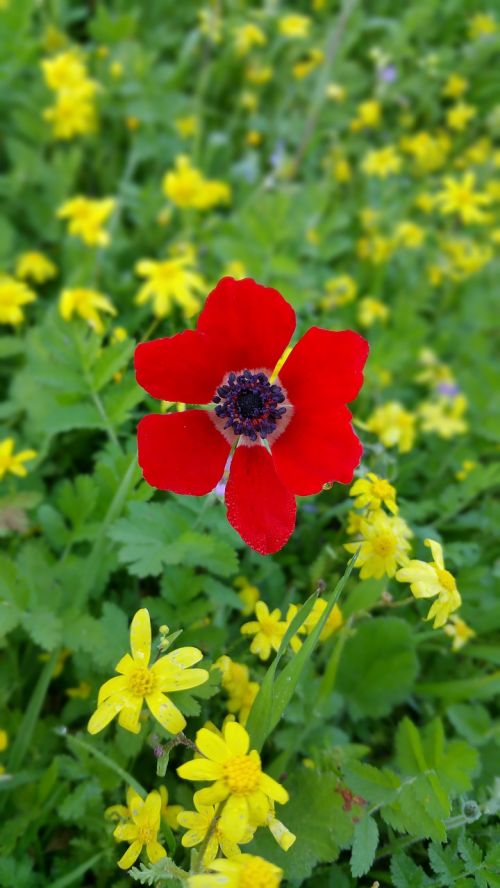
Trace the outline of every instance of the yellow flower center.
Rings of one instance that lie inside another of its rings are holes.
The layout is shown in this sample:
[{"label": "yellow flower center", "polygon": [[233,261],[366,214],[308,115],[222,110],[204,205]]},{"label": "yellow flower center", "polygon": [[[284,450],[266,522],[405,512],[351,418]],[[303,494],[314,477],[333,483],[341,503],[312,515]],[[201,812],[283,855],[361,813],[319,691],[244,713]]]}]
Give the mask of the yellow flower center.
[{"label": "yellow flower center", "polygon": [[259,785],[261,770],[259,761],[249,756],[235,756],[227,761],[223,767],[223,778],[230,792],[239,795],[249,795],[256,791]]},{"label": "yellow flower center", "polygon": [[442,587],[448,592],[454,592],[456,589],[456,583],[454,578],[452,574],[448,571],[444,569],[439,568],[435,568],[437,573],[438,579]]},{"label": "yellow flower center", "polygon": [[143,844],[147,845],[147,844],[156,840],[157,830],[151,824],[147,823],[138,827],[137,832],[137,840]]},{"label": "yellow flower center", "polygon": [[155,687],[156,681],[154,674],[148,669],[143,667],[139,667],[130,674],[128,679],[129,685],[129,690],[134,696],[143,697],[151,693]]},{"label": "yellow flower center", "polygon": [[276,867],[261,858],[255,857],[246,862],[243,870],[240,875],[239,884],[239,888],[277,888],[280,880],[279,871],[276,873]]},{"label": "yellow flower center", "polygon": [[390,484],[384,479],[380,479],[373,483],[372,492],[374,496],[382,500],[390,499],[392,495],[392,488]]},{"label": "yellow flower center", "polygon": [[393,535],[386,533],[381,533],[373,539],[372,545],[374,553],[379,556],[384,558],[392,554],[396,547],[396,542]]}]

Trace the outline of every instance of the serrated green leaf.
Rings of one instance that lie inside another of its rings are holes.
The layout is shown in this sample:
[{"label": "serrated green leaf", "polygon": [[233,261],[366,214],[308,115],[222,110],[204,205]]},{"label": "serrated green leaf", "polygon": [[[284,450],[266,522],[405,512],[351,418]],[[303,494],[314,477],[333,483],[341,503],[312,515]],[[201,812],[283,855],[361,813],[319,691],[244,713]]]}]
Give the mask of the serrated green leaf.
[{"label": "serrated green leaf", "polygon": [[378,844],[379,837],[377,824],[373,817],[366,815],[359,820],[354,827],[352,848],[350,866],[353,877],[360,877],[366,874],[370,869],[372,865]]},{"label": "serrated green leaf", "polygon": [[90,374],[90,379],[92,388],[95,392],[99,392],[113,377],[120,370],[128,363],[134,351],[135,344],[130,338],[126,340],[112,344],[103,349],[91,369]]},{"label": "serrated green leaf", "polygon": [[34,642],[48,652],[55,651],[62,643],[62,624],[60,618],[51,611],[37,610],[24,614],[22,621],[22,625]]}]

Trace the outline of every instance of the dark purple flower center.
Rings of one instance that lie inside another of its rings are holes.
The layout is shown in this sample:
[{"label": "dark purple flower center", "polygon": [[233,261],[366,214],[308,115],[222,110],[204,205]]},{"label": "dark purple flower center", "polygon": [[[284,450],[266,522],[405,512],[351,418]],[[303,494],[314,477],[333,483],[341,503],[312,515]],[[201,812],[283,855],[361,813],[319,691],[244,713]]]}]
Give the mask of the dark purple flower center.
[{"label": "dark purple flower center", "polygon": [[254,373],[245,369],[241,374],[230,373],[226,382],[218,388],[213,399],[216,415],[225,420],[224,429],[232,428],[235,435],[244,435],[255,441],[259,436],[263,439],[274,432],[281,418],[286,412],[286,407],[280,405],[286,399],[280,386],[276,384],[271,384],[266,374],[262,372]]}]

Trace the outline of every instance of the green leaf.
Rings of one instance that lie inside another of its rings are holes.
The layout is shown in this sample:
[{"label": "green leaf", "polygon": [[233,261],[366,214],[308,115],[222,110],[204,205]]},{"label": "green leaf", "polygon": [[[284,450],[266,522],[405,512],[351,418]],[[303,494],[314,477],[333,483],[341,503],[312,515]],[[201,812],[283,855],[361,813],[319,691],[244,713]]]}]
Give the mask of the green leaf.
[{"label": "green leaf", "polygon": [[339,691],[345,696],[347,706],[353,718],[357,719],[366,716],[379,717],[388,714],[394,706],[403,701],[411,691],[418,671],[418,662],[414,646],[414,637],[410,626],[405,621],[392,617],[382,617],[365,621],[360,624],[352,638],[348,639],[340,662],[337,683]]},{"label": "green leaf", "polygon": [[135,346],[135,342],[129,339],[105,347],[91,368],[90,377],[91,386],[94,391],[98,392],[113,379],[114,375],[124,367],[129,361],[134,351]]},{"label": "green leaf", "polygon": [[351,761],[343,772],[349,788],[353,793],[362,797],[372,804],[378,804],[389,801],[394,798],[401,784],[401,780],[398,775],[388,769],[380,770],[367,763]]},{"label": "green leaf", "polygon": [[352,848],[350,866],[353,877],[358,877],[362,876],[368,872],[372,865],[378,844],[379,837],[377,824],[373,817],[366,815],[356,823],[354,828]]},{"label": "green leaf", "polygon": [[60,618],[51,611],[40,609],[27,613],[23,616],[22,623],[24,628],[31,637],[34,642],[45,650],[51,652],[61,645],[62,641],[62,624]]},{"label": "green leaf", "polygon": [[427,888],[432,882],[421,867],[417,865],[406,855],[402,853],[395,854],[391,861],[391,869],[392,883],[395,888]]}]

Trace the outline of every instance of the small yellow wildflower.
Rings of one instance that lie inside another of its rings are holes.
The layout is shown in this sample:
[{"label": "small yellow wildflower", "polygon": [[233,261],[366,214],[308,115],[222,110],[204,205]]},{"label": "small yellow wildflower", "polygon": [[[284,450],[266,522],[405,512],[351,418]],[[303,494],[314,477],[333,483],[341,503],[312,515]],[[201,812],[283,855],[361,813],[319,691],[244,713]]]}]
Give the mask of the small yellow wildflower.
[{"label": "small yellow wildflower", "polygon": [[174,119],[174,125],[179,135],[183,138],[189,138],[193,136],[198,132],[199,122],[196,115],[188,115]]},{"label": "small yellow wildflower", "polygon": [[109,72],[112,79],[116,80],[120,80],[123,76],[123,64],[116,60],[111,63],[109,67]]},{"label": "small yellow wildflower", "polygon": [[361,533],[361,524],[364,519],[363,515],[352,510],[350,510],[347,515],[346,533],[351,536],[353,535],[357,535]]},{"label": "small yellow wildflower", "polygon": [[254,701],[259,689],[258,683],[250,681],[248,667],[243,664],[239,664],[226,655],[222,655],[213,665],[221,671],[222,677],[221,685],[229,696],[227,703],[228,712],[236,714],[241,724],[245,725]]},{"label": "small yellow wildflower", "polygon": [[185,718],[165,693],[189,689],[204,683],[208,678],[207,670],[190,668],[202,658],[202,653],[194,647],[180,648],[161,657],[150,667],[151,647],[151,626],[149,612],[145,607],[135,613],[130,629],[130,640],[132,655],[126,653],[115,667],[119,675],[108,680],[99,691],[97,711],[92,715],[88,724],[89,733],[96,734],[105,728],[117,714],[120,726],[134,733],[140,732],[139,720],[144,700],[157,721],[172,735],[182,731],[186,724]]},{"label": "small yellow wildflower", "polygon": [[104,312],[114,316],[117,312],[109,298],[95,290],[84,288],[75,288],[73,289],[67,289],[62,292],[59,304],[59,312],[62,318],[66,321],[70,321],[74,314],[78,315],[89,324],[89,325],[96,333],[101,334],[104,332],[104,325],[99,312]]},{"label": "small yellow wildflower", "polygon": [[372,578],[379,579],[385,575],[391,577],[395,575],[398,566],[407,561],[410,544],[407,537],[412,533],[402,518],[389,516],[384,512],[378,511],[370,514],[370,520],[366,519],[361,522],[361,541],[344,544],[344,549],[353,554],[358,552],[356,565],[360,570],[360,579]]},{"label": "small yellow wildflower", "polygon": [[437,596],[436,600],[431,607],[427,616],[427,620],[434,619],[433,628],[440,628],[445,625],[451,613],[461,606],[461,598],[456,586],[456,581],[452,574],[445,569],[442,548],[438,542],[427,539],[423,542],[430,548],[434,560],[430,564],[416,559],[409,561],[396,574],[396,579],[401,582],[406,582],[410,584],[411,591],[415,598],[429,598]]},{"label": "small yellow wildflower", "polygon": [[[339,606],[335,604],[331,611],[321,632],[319,638],[321,642],[325,641],[343,625],[343,616]],[[316,600],[311,610],[301,628],[307,635],[311,634],[321,617],[328,604],[326,600],[319,597]]]},{"label": "small yellow wildflower", "polygon": [[7,437],[0,442],[0,480],[9,472],[19,477],[25,477],[28,473],[24,463],[31,460],[35,459],[37,455],[37,451],[30,449],[23,450],[16,454],[14,452],[14,445],[15,443],[13,438]]},{"label": "small yellow wildflower", "polygon": [[246,854],[241,854],[229,859],[216,859],[209,865],[213,873],[189,876],[187,880],[188,888],[218,888],[222,885],[226,888],[263,888],[278,888],[281,883],[283,872],[280,868],[258,856]]},{"label": "small yellow wildflower", "polygon": [[414,159],[416,171],[418,174],[435,171],[440,168],[446,163],[447,157],[451,149],[451,141],[449,135],[443,131],[433,134],[426,131],[419,131],[416,133],[403,137],[400,144],[402,150]]},{"label": "small yellow wildflower", "polygon": [[202,756],[180,766],[176,771],[182,779],[198,781],[214,781],[213,786],[197,791],[197,798],[200,804],[212,805],[226,800],[219,821],[221,829],[229,841],[238,844],[248,832],[253,820],[258,822],[267,815],[270,800],[283,804],[288,801],[288,794],[284,787],[262,771],[260,758],[255,749],[249,752],[250,738],[245,729],[238,722],[227,721],[223,727],[222,738],[212,731],[202,728],[196,733],[196,745]]},{"label": "small yellow wildflower", "polygon": [[177,257],[158,261],[147,259],[140,260],[135,267],[137,273],[142,277],[147,278],[146,282],[141,286],[135,298],[136,304],[142,305],[149,301],[153,302],[153,312],[156,317],[163,318],[171,312],[174,304],[178,304],[183,310],[186,316],[190,317],[199,310],[201,303],[196,294],[206,292],[206,285],[201,275],[191,268],[194,258],[191,252],[187,252]]},{"label": "small yellow wildflower", "polygon": [[262,140],[262,135],[259,131],[255,130],[250,130],[246,135],[245,140],[247,145],[251,147],[257,147],[261,144]]},{"label": "small yellow wildflower", "polygon": [[460,74],[452,73],[449,76],[442,90],[442,95],[446,98],[457,99],[462,97],[467,90],[469,86],[467,79],[463,78]]},{"label": "small yellow wildflower", "polygon": [[484,223],[487,218],[481,207],[490,205],[492,201],[491,196],[484,192],[474,191],[475,177],[473,172],[465,173],[462,180],[451,177],[445,177],[443,184],[443,190],[437,193],[436,202],[442,215],[457,214],[463,223]]},{"label": "small yellow wildflower", "polygon": [[346,305],[355,300],[357,295],[358,289],[357,284],[353,278],[348,275],[341,275],[328,279],[325,283],[325,288],[328,295],[321,300],[320,304],[323,309],[329,309],[333,307]]},{"label": "small yellow wildflower", "polygon": [[394,239],[397,244],[408,249],[417,249],[423,244],[425,237],[425,232],[423,228],[415,223],[408,221],[401,221],[396,227],[394,231]]},{"label": "small yellow wildflower", "polygon": [[268,659],[272,650],[277,651],[287,627],[285,622],[281,620],[281,611],[277,608],[270,612],[266,603],[262,601],[258,601],[255,606],[255,614],[256,620],[243,624],[240,630],[243,635],[254,635],[250,648],[251,652],[259,656],[264,661]]},{"label": "small yellow wildflower", "polygon": [[263,85],[271,80],[274,72],[272,66],[268,65],[264,65],[256,63],[252,63],[245,68],[245,78],[250,84],[258,86]]},{"label": "small yellow wildflower", "polygon": [[376,233],[374,233],[369,237],[360,239],[357,243],[357,252],[359,257],[377,265],[385,263],[391,256],[394,250],[395,245],[392,239]]},{"label": "small yellow wildflower", "polygon": [[477,112],[476,108],[463,102],[459,102],[453,106],[447,111],[446,118],[447,124],[449,128],[455,131],[461,132],[465,130],[472,119],[476,116]]},{"label": "small yellow wildflower", "polygon": [[233,33],[235,49],[238,54],[242,56],[247,54],[255,46],[264,46],[267,41],[266,36],[262,29],[253,23],[249,22],[235,28]]},{"label": "small yellow wildflower", "polygon": [[57,268],[54,263],[43,254],[35,251],[32,251],[23,253],[19,256],[16,263],[15,272],[16,277],[24,280],[31,279],[37,283],[41,284],[57,275]]},{"label": "small yellow wildflower", "polygon": [[91,199],[83,196],[76,196],[59,207],[57,214],[58,218],[68,219],[68,230],[71,235],[78,237],[90,246],[105,246],[109,244],[110,238],[109,234],[103,227],[114,210],[116,203],[114,198]]},{"label": "small yellow wildflower", "polygon": [[354,498],[354,506],[359,509],[367,509],[368,511],[379,510],[383,504],[393,514],[398,514],[398,508],[396,502],[396,489],[385,479],[381,478],[371,471],[365,477],[359,478],[355,481],[349,492],[350,496]]},{"label": "small yellow wildflower", "polygon": [[[225,857],[231,858],[240,853],[239,845],[229,840],[218,818],[213,825],[217,810],[215,805],[200,804],[198,793],[194,793],[193,800],[196,811],[183,811],[177,819],[180,826],[187,828],[187,832],[182,837],[182,846],[189,848],[201,844],[210,832],[210,837],[204,851],[202,859],[204,866],[208,866],[217,856],[220,849]],[[253,831],[249,828],[247,834],[240,839],[240,843],[248,843],[253,837]]]},{"label": "small yellow wildflower", "polygon": [[9,739],[7,731],[4,729],[0,729],[0,750],[1,752],[5,751],[8,747],[9,743]]},{"label": "small yellow wildflower", "polygon": [[492,35],[497,32],[498,26],[496,20],[490,13],[477,13],[469,20],[469,36],[472,40]]},{"label": "small yellow wildflower", "polygon": [[398,402],[389,402],[376,408],[365,424],[368,430],[377,435],[385,447],[393,447],[397,446],[400,453],[409,452],[413,446],[415,435],[415,416],[408,411]]},{"label": "small yellow wildflower", "polygon": [[243,604],[242,614],[246,616],[253,613],[255,604],[259,600],[260,596],[259,590],[255,585],[251,584],[247,578],[243,576],[238,576],[234,581],[234,585],[238,590],[238,596]]},{"label": "small yellow wildflower", "polygon": [[175,161],[175,169],[166,173],[163,180],[163,190],[166,196],[176,205],[182,208],[194,208],[200,210],[207,210],[219,204],[225,204],[230,201],[231,193],[229,185],[222,181],[206,179],[201,172],[192,166],[189,157],[180,154]]},{"label": "small yellow wildflower", "polygon": [[378,321],[384,323],[388,320],[390,313],[389,308],[380,301],[372,297],[364,297],[359,303],[357,315],[358,323],[364,327],[370,327]]},{"label": "small yellow wildflower", "polygon": [[255,112],[258,108],[259,102],[257,95],[253,92],[249,90],[244,90],[240,96],[240,100],[241,107],[249,113]]},{"label": "small yellow wildflower", "polygon": [[49,59],[42,60],[41,66],[47,86],[52,90],[56,92],[63,89],[69,89],[73,87],[78,87],[81,83],[87,79],[87,70],[80,53],[75,49],[70,49],[59,53],[55,56]]},{"label": "small yellow wildflower", "polygon": [[361,168],[366,175],[373,176],[384,179],[398,172],[401,168],[402,160],[400,155],[392,144],[382,148],[369,151],[364,157],[362,161]]},{"label": "small yellow wildflower", "polygon": [[127,841],[130,846],[118,862],[118,866],[122,869],[128,869],[134,864],[145,846],[149,862],[154,863],[166,856],[166,851],[157,839],[160,828],[161,812],[161,795],[156,791],[149,793],[144,801],[138,794],[131,790],[129,794],[131,820],[117,825],[113,834],[117,841]]},{"label": "small yellow wildflower", "polygon": [[333,82],[326,85],[325,93],[326,97],[336,102],[341,102],[345,101],[347,94],[345,87],[340,84]]},{"label": "small yellow wildflower", "polygon": [[299,14],[289,14],[280,17],[278,21],[278,29],[280,34],[290,39],[299,39],[307,37],[311,26],[311,20],[308,16]]},{"label": "small yellow wildflower", "polygon": [[111,333],[110,340],[111,344],[116,344],[126,340],[128,336],[128,333],[125,327],[121,326],[118,326],[113,329]]},{"label": "small yellow wildflower", "polygon": [[478,463],[474,460],[467,459],[462,462],[460,469],[455,473],[456,479],[460,481],[464,481],[473,470],[477,467]]},{"label": "small yellow wildflower", "polygon": [[353,172],[351,164],[347,158],[339,151],[337,150],[331,153],[331,172],[335,180],[340,183],[345,183],[350,181],[353,176]]},{"label": "small yellow wildflower", "polygon": [[81,681],[78,686],[74,687],[70,687],[65,690],[66,695],[71,699],[81,699],[83,700],[89,697],[92,690],[91,685],[85,681]]},{"label": "small yellow wildflower", "polygon": [[455,614],[452,614],[448,623],[444,625],[443,630],[448,636],[452,638],[452,650],[455,652],[459,650],[472,638],[476,636],[476,632],[463,620]]},{"label": "small yellow wildflower", "polygon": [[293,76],[297,79],[303,79],[315,70],[324,60],[324,54],[321,50],[313,48],[309,50],[306,57],[295,63],[292,67]]},{"label": "small yellow wildflower", "polygon": [[184,808],[180,805],[169,804],[169,798],[168,789],[162,784],[159,789],[161,800],[161,811],[160,809],[161,816],[168,824],[172,830],[177,830],[180,826],[178,819],[179,815],[183,812]]},{"label": "small yellow wildflower", "polygon": [[8,324],[12,326],[16,326],[20,324],[25,320],[22,306],[36,301],[36,293],[24,283],[16,280],[12,277],[7,275],[0,275],[0,324]]},{"label": "small yellow wildflower", "polygon": [[466,397],[460,394],[452,398],[442,397],[434,401],[423,402],[418,409],[422,432],[427,433],[435,433],[443,439],[448,440],[457,435],[464,434],[468,429],[468,425],[463,416],[468,406]]},{"label": "small yellow wildflower", "polygon": [[435,207],[436,203],[435,196],[432,195],[425,192],[421,192],[421,193],[417,195],[414,202],[416,207],[424,213],[427,214],[431,213]]},{"label": "small yellow wildflower", "polygon": [[352,131],[357,132],[364,129],[377,128],[380,126],[382,117],[382,109],[379,101],[374,99],[362,102],[357,107],[356,116],[351,122],[350,127]]}]

